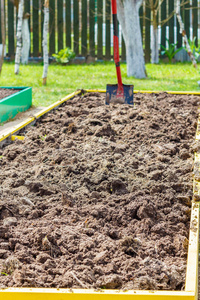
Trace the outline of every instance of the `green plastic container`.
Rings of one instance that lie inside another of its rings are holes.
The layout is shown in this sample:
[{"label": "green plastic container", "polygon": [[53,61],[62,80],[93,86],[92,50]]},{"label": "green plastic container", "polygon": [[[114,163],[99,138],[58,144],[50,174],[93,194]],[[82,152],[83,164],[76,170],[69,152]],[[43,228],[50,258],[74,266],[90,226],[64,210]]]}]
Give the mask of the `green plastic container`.
[{"label": "green plastic container", "polygon": [[32,103],[32,88],[30,87],[0,87],[0,88],[13,89],[13,88],[18,90],[20,91],[16,93],[4,98],[0,100],[0,123],[4,122],[15,117],[19,112],[23,112],[27,110],[31,107]]}]

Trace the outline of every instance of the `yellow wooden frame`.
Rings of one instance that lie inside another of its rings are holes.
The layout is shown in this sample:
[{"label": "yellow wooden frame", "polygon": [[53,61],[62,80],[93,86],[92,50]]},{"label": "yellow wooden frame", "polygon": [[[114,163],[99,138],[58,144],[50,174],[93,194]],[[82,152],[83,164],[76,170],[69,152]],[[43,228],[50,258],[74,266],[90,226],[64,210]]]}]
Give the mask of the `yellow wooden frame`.
[{"label": "yellow wooden frame", "polygon": [[[112,290],[103,290],[99,291],[86,289],[72,289],[38,288],[8,288],[0,290],[0,296],[4,300],[10,300],[15,298],[17,300],[70,300],[91,300],[95,299],[100,300],[145,300],[175,300],[180,298],[183,300],[198,300],[198,263],[199,249],[198,245],[199,241],[199,210],[200,190],[200,176],[198,178],[198,172],[200,174],[200,154],[195,153],[195,174],[193,182],[193,189],[194,197],[192,201],[189,240],[187,264],[185,287],[185,291],[152,291],[132,290],[128,291]],[[73,93],[44,109],[40,112],[29,118],[13,128],[0,137],[0,143],[8,139],[15,140],[15,138],[24,139],[24,137],[14,135],[23,128],[34,123],[35,120],[54,109],[66,101],[83,92],[80,90]],[[187,94],[200,95],[198,92],[167,92],[170,94]],[[196,135],[196,140],[200,140],[200,117],[199,117]],[[140,92],[141,93],[161,93],[157,91],[134,91],[134,93]],[[100,92],[105,93],[105,90],[85,90],[84,92]]]}]

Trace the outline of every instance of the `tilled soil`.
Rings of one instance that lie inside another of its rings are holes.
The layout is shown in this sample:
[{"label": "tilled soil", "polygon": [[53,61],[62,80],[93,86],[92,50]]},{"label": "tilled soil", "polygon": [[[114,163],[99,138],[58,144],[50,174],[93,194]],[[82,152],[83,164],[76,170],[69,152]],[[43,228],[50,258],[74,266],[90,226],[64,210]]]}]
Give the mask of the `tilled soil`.
[{"label": "tilled soil", "polygon": [[11,88],[13,89],[0,88],[0,100],[5,98],[6,97],[7,97],[15,93],[19,92],[19,90],[17,89]]},{"label": "tilled soil", "polygon": [[135,106],[114,104],[105,106],[105,95],[91,93],[84,96],[77,96],[55,111],[43,117],[32,127],[25,131],[25,141],[17,141],[0,151],[0,193],[1,197],[0,208],[0,265],[1,271],[0,282],[2,287],[9,286],[53,287],[72,288],[144,289],[153,290],[157,289],[180,290],[184,288],[192,190],[193,155],[199,97],[195,96],[170,95],[166,93],[156,94],[135,94]]}]

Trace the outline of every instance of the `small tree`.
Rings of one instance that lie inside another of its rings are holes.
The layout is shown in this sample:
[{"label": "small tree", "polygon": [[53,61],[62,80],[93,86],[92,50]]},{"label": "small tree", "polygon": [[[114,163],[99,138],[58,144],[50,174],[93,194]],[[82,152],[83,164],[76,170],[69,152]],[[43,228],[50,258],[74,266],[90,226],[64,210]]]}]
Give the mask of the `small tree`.
[{"label": "small tree", "polygon": [[197,64],[194,56],[191,50],[190,46],[188,42],[188,40],[185,29],[184,28],[184,24],[181,17],[180,10],[180,0],[176,0],[176,14],[180,27],[180,33],[182,34],[184,43],[187,50],[189,56],[190,56],[192,63],[195,68],[197,68]]},{"label": "small tree", "polygon": [[28,62],[30,47],[30,34],[29,29],[28,20],[30,16],[30,14],[29,13],[25,13],[23,17],[22,30],[22,45],[23,43],[21,54],[22,52],[22,55],[21,60],[22,64],[27,64]]},{"label": "small tree", "polygon": [[15,74],[19,74],[19,70],[21,54],[22,44],[22,28],[23,18],[24,4],[24,0],[20,0],[18,10],[18,15],[17,32],[17,43],[15,59]]},{"label": "small tree", "polygon": [[151,62],[154,63],[159,63],[159,53],[158,36],[158,13],[161,3],[162,5],[163,0],[160,2],[156,0],[147,0],[147,7],[148,5],[152,13],[153,33],[151,39],[151,46],[152,44],[151,53]]}]

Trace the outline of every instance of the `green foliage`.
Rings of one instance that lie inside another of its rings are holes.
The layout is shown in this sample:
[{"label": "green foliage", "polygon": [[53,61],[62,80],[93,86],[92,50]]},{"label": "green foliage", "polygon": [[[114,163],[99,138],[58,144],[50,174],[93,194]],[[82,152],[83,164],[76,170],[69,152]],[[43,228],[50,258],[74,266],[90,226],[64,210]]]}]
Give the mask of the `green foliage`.
[{"label": "green foliage", "polygon": [[51,56],[55,57],[57,63],[61,64],[65,64],[72,60],[74,57],[75,59],[75,52],[73,52],[70,48],[66,47],[68,48],[62,49],[57,53],[59,54],[54,54]]},{"label": "green foliage", "polygon": [[161,50],[161,55],[166,55],[168,57],[169,61],[170,64],[172,61],[172,59],[175,55],[177,53],[182,49],[184,48],[182,47],[176,49],[177,43],[176,44],[172,43],[169,42],[169,39],[166,38],[166,39],[168,43],[168,47],[165,48],[162,44],[161,47],[163,50],[162,52]]}]

